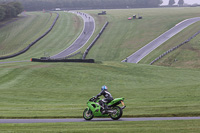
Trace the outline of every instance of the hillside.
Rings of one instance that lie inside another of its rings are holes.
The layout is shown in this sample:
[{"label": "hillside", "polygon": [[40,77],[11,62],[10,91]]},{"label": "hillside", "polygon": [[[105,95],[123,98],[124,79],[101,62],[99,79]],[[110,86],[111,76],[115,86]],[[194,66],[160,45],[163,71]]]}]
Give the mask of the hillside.
[{"label": "hillside", "polygon": [[50,23],[52,23],[56,15],[51,16],[51,14],[49,13],[40,13],[42,14],[34,13],[24,13],[24,17],[14,22],[8,24],[2,27],[1,26],[0,32],[1,30],[0,43],[0,47],[1,45],[0,52],[0,56],[3,56],[11,54],[19,51],[23,49],[27,46],[33,41],[45,32],[49,27]]},{"label": "hillside", "polygon": [[[199,87],[199,69],[181,69],[137,64],[121,63],[120,61],[165,31],[186,18],[198,16],[199,8],[173,8],[172,10],[164,9],[147,9],[117,10],[107,10],[107,16],[97,16],[98,10],[85,12],[92,14],[96,20],[97,27],[93,39],[107,19],[110,23],[100,39],[97,42],[89,54],[88,58],[95,58],[96,64],[68,63],[46,63],[48,64],[30,62],[22,63],[0,64],[0,86],[1,94],[0,94],[1,118],[50,118],[81,117],[83,109],[86,107],[86,103],[89,98],[99,93],[100,87],[104,84],[108,86],[110,91],[114,97],[125,97],[127,106],[124,116],[130,117],[143,116],[199,116],[199,95],[198,91]],[[73,40],[78,36],[82,29],[82,22],[79,17],[65,12],[59,12],[61,17],[52,32],[38,43],[26,53],[15,58],[4,61],[23,60],[28,60],[32,57],[42,57],[44,53],[53,54],[58,52],[70,45]],[[127,18],[133,14],[139,14],[145,18],[141,20],[134,20],[128,21]],[[194,28],[200,24],[197,23],[179,34],[181,35],[191,31],[199,30]],[[176,41],[176,36],[167,42],[171,42],[169,46],[173,46]],[[156,50],[163,51],[162,46]],[[195,45],[198,40],[193,40]],[[41,13],[36,12],[39,17]],[[82,50],[86,49],[85,45]],[[180,39],[186,39],[179,37]]]},{"label": "hillside", "polygon": [[[183,68],[200,68],[200,40],[199,42],[200,35],[199,35],[194,38],[188,43],[187,43],[181,47],[177,50],[168,55],[162,59],[155,63],[155,65],[169,66]],[[180,35],[178,37],[172,38],[174,39],[179,40],[182,36],[191,37],[193,33],[194,35],[194,31],[196,31],[196,29],[200,30],[199,26],[200,24],[200,23],[196,23],[198,24],[195,24],[191,27],[187,29],[185,29],[189,31],[185,33],[185,31]],[[166,43],[165,47],[167,45]],[[181,41],[176,41],[179,42]]]},{"label": "hillside", "polygon": [[[199,12],[200,8],[159,8],[155,9],[138,9],[124,10],[106,10],[108,14],[106,17],[109,22],[110,22],[106,30],[102,36],[98,41],[95,46],[89,54],[87,58],[94,58],[98,60],[116,61],[120,61],[124,59],[154,39],[180,22],[188,18],[199,17],[198,10]],[[196,23],[168,41],[150,54],[153,54],[149,56],[143,60],[139,63],[145,63],[149,64],[153,60],[165,51],[177,45],[186,40],[195,33],[200,30],[198,27],[200,23]],[[143,16],[143,20],[133,20],[129,21],[126,19],[134,14]],[[86,11],[94,15],[100,11],[98,11]]]},{"label": "hillside", "polygon": [[200,72],[197,70],[181,69],[143,65],[139,65],[126,63],[106,62],[91,64],[71,63],[49,63],[45,64],[39,63],[22,63],[0,64],[0,88],[1,92],[0,95],[0,118],[49,118],[82,117],[82,113],[86,105],[86,103],[89,98],[98,94],[102,85],[107,85],[114,98],[121,97],[125,97],[125,102],[127,107],[124,111],[124,116],[128,117],[145,116],[195,116],[199,115],[200,106],[199,105],[199,98],[200,94],[198,93],[200,76],[199,76]]},{"label": "hillside", "polygon": [[[53,22],[56,16],[57,15],[53,13],[33,12],[27,12],[27,17],[23,19],[21,19],[6,26],[0,29],[0,30],[2,34],[0,38],[0,56],[4,56],[12,54],[22,50],[23,49],[29,45],[29,44],[42,35],[49,29]],[[53,55],[58,53],[66,48],[78,37],[82,30],[83,25],[82,24],[82,20],[78,17],[72,14],[63,12],[59,12],[60,16],[55,26],[49,34],[42,39],[32,47],[26,53],[14,58],[8,60],[30,60],[30,58],[35,57],[40,58],[38,57]]]},{"label": "hillside", "polygon": [[[89,13],[95,18],[96,24],[96,29],[94,34],[86,46],[81,49],[81,54],[73,58],[82,58],[82,54],[98,33],[106,21],[110,22],[108,26],[105,31],[92,49],[88,54],[87,58],[93,58],[98,61],[121,61],[145,45],[178,23],[185,19],[199,16],[198,12],[200,8],[169,8],[151,8],[147,9],[127,9],[107,10],[107,15],[103,16],[99,16],[96,14],[102,10],[98,10],[82,11],[88,13]],[[36,44],[36,46],[30,49],[27,54],[18,57],[10,60],[28,60],[33,57],[50,56],[61,51],[71,44],[76,38],[82,30],[82,23],[80,18],[74,15],[63,12],[59,12],[60,16],[58,23],[51,33]],[[139,63],[144,64],[148,64],[162,53],[179,44],[187,39],[199,30],[198,27],[200,23],[196,23],[175,36],[164,44],[158,48]],[[2,39],[6,39],[6,43],[8,43],[13,47],[14,46],[15,48],[8,47],[8,50],[2,49],[0,51],[1,54],[10,53],[17,51],[18,47],[21,48],[29,43],[22,44],[21,42],[16,44],[16,40],[12,43],[12,35],[9,42],[9,40],[6,36]],[[143,16],[143,19],[139,20],[138,19],[129,21],[126,19],[134,14]],[[13,27],[11,32],[7,29],[0,31],[4,34],[12,33],[13,34],[20,32],[18,28],[15,31]],[[22,39],[18,37],[20,41],[23,40],[23,34],[16,34],[19,36],[21,35]],[[41,19],[39,23],[45,22],[45,19]],[[31,31],[30,33],[25,35],[28,35],[34,34]],[[5,43],[1,43],[2,47]],[[37,50],[39,49],[43,49],[43,51]],[[195,68],[199,68],[197,64]],[[28,26],[31,23],[27,23]],[[73,39],[69,39],[72,37],[73,35]],[[63,17],[68,16],[69,18]],[[71,28],[70,30],[67,25]],[[62,25],[59,23],[62,22]]]}]

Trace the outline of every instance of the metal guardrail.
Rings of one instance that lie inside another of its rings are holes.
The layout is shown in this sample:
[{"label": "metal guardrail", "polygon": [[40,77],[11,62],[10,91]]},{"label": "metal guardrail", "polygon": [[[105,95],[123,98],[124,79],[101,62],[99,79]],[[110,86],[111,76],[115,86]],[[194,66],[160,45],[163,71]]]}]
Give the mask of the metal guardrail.
[{"label": "metal guardrail", "polygon": [[85,51],[83,55],[82,59],[85,59],[90,50],[99,38],[104,31],[107,26],[109,23],[110,22],[106,22],[100,32],[95,38]]},{"label": "metal guardrail", "polygon": [[70,62],[85,63],[95,63],[94,59],[49,59],[51,58],[47,59],[41,59],[33,58],[32,57],[31,62]]},{"label": "metal guardrail", "polygon": [[43,58],[48,58],[54,60],[59,59],[57,60],[68,59],[79,54],[81,54],[81,51],[75,53],[62,58],[55,58],[45,57]]},{"label": "metal guardrail", "polygon": [[57,16],[54,21],[50,28],[42,35],[38,38],[29,44],[27,47],[20,51],[11,55],[5,56],[0,57],[0,60],[6,59],[10,58],[15,57],[24,53],[27,51],[36,43],[49,33],[53,28],[57,21],[59,17],[59,14],[57,13],[56,12]]},{"label": "metal guardrail", "polygon": [[155,59],[149,64],[152,65],[157,61],[164,57],[166,55],[170,53],[178,48],[183,45],[189,42],[195,37],[199,34],[200,34],[200,31],[199,31],[196,33],[191,37],[185,41],[178,45],[165,52],[161,55]]}]

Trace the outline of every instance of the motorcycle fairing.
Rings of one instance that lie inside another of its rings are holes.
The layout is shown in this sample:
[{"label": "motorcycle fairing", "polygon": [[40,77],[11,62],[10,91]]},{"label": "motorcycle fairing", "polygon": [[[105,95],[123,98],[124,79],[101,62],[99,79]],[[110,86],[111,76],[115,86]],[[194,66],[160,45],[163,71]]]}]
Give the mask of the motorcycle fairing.
[{"label": "motorcycle fairing", "polygon": [[[102,116],[101,110],[101,106],[97,103],[102,99],[100,99],[95,102],[91,102],[90,100],[87,104],[89,108],[92,112],[95,117],[103,117],[101,116],[106,117],[110,115],[108,114],[103,114]],[[117,98],[113,100],[108,104],[108,107],[112,107],[117,105],[121,103],[122,100],[123,102],[124,98]]]}]

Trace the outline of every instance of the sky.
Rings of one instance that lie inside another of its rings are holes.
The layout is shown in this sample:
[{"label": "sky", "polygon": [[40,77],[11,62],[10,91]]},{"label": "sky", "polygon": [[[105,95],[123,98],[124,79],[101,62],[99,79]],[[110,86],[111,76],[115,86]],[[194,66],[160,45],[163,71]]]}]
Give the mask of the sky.
[{"label": "sky", "polygon": [[[196,4],[194,3],[200,4],[200,0],[184,0],[185,3],[190,4]],[[169,1],[170,0],[163,0],[163,4],[161,5],[168,5]],[[179,0],[175,0],[175,1],[177,4]]]}]

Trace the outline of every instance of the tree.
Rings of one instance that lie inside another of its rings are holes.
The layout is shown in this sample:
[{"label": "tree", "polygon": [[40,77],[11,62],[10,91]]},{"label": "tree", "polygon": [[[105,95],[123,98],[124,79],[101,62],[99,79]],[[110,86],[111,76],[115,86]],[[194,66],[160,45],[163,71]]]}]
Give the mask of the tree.
[{"label": "tree", "polygon": [[184,0],[179,0],[178,3],[179,6],[183,6],[184,2]]},{"label": "tree", "polygon": [[14,7],[15,7],[17,16],[19,14],[24,10],[22,4],[18,2],[12,2],[8,4]]},{"label": "tree", "polygon": [[159,4],[161,4],[159,5],[163,4],[163,0],[160,0]]},{"label": "tree", "polygon": [[4,19],[5,15],[5,11],[4,7],[0,5],[0,21]]},{"label": "tree", "polygon": [[135,3],[135,7],[158,7],[161,3],[162,5],[162,0],[136,0]]},{"label": "tree", "polygon": [[111,8],[123,8],[132,7],[130,8],[137,7],[157,7],[161,5],[163,1],[164,0],[0,0],[0,1],[4,1],[4,4],[10,2],[8,1],[12,1],[13,4],[11,5],[13,6],[18,9],[16,11],[17,15],[21,10],[18,10],[20,5],[15,3],[17,2],[15,1],[19,1],[23,6],[25,10],[30,11],[36,11],[45,9],[46,10],[51,10],[56,8],[75,9],[89,9],[94,8],[92,9]]},{"label": "tree", "polygon": [[17,15],[21,13],[23,10],[23,5],[22,7],[21,3],[17,2],[8,2],[10,3],[6,3],[0,4],[0,21],[4,19],[13,18],[13,17],[17,17]]},{"label": "tree", "polygon": [[148,0],[147,3],[147,5],[145,6],[150,7],[157,7],[163,3],[163,1],[161,0]]},{"label": "tree", "polygon": [[167,5],[171,6],[175,4],[175,0],[169,0],[169,4]]},{"label": "tree", "polygon": [[7,4],[4,4],[0,6],[4,6],[3,7],[5,10],[5,19],[9,18],[17,16],[16,15],[16,11],[15,7],[14,7],[11,5]]},{"label": "tree", "polygon": [[137,7],[143,7],[147,6],[147,0],[136,0],[135,5]]}]

